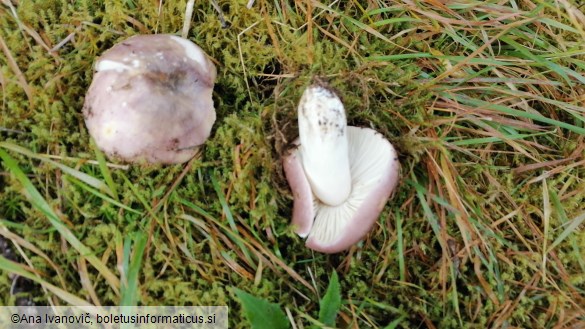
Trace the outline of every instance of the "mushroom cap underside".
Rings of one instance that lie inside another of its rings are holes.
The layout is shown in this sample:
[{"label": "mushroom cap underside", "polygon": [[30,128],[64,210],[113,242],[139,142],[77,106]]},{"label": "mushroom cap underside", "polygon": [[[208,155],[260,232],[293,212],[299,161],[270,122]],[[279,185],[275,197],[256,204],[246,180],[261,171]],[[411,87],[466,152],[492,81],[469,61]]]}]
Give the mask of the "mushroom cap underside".
[{"label": "mushroom cap underside", "polygon": [[400,167],[395,149],[382,135],[371,129],[349,126],[348,132],[350,167],[352,186],[351,194],[344,203],[338,206],[328,206],[317,199],[311,191],[310,185],[304,174],[301,158],[301,145],[296,141],[295,146],[283,160],[284,169],[294,197],[293,216],[292,223],[295,227],[297,234],[303,237],[308,236],[306,243],[308,247],[317,251],[328,253],[335,253],[347,249],[360,240],[368,233],[377,219],[387,200],[397,185]]}]

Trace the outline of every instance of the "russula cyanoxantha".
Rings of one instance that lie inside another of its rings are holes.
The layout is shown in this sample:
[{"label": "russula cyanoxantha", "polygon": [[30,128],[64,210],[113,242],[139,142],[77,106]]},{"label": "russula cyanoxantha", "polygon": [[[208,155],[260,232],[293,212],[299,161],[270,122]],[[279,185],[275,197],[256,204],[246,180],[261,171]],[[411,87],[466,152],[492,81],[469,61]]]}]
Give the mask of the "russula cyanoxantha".
[{"label": "russula cyanoxantha", "polygon": [[95,75],[86,96],[83,111],[86,124],[91,135],[99,148],[109,156],[126,161],[158,163],[180,163],[188,160],[195,155],[198,146],[204,143],[209,136],[216,116],[212,98],[212,94],[216,73],[216,67],[206,56],[202,49],[190,41],[173,35],[141,35],[131,37],[117,44],[102,55],[95,64]]},{"label": "russula cyanoxantha", "polygon": [[388,140],[372,129],[347,126],[344,107],[340,100],[334,92],[321,82],[308,87],[301,98],[298,109],[299,137],[282,160],[286,176],[294,196],[293,215],[292,223],[300,237],[307,237],[306,245],[313,250],[328,253],[335,253],[347,249],[360,240],[369,232],[398,182],[399,164],[395,150]]}]

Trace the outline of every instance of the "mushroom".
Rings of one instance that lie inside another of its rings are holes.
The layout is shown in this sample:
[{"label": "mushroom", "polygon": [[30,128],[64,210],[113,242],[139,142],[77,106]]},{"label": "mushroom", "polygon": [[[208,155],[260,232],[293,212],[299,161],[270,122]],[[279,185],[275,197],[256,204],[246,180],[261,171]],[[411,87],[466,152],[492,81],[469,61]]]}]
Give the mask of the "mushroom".
[{"label": "mushroom", "polygon": [[216,67],[206,56],[202,49],[190,41],[173,35],[139,35],[128,38],[105,52],[98,60],[95,65],[96,72],[86,96],[83,111],[86,125],[97,146],[109,156],[127,161],[158,163],[182,163],[193,157],[197,151],[197,147],[205,142],[209,135],[216,116],[212,98],[212,94],[216,73]]},{"label": "mushroom", "polygon": [[294,196],[293,215],[292,223],[297,234],[302,237],[307,237],[306,246],[314,250],[326,253],[336,253],[347,249],[359,241],[369,232],[397,184],[400,167],[395,150],[388,140],[372,129],[347,126],[344,108],[342,102],[332,90],[319,82],[308,87],[301,98],[298,109],[299,138],[293,142],[293,146],[283,158],[284,171]]}]

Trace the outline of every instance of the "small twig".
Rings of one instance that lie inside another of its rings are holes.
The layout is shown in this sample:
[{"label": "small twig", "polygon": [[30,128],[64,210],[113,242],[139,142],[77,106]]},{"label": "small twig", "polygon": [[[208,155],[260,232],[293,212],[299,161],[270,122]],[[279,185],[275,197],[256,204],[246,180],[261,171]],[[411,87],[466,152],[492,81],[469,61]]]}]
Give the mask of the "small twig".
[{"label": "small twig", "polygon": [[216,11],[218,13],[218,17],[220,21],[222,28],[224,29],[229,27],[229,25],[226,20],[220,7],[217,3],[216,0],[210,0],[213,7]]},{"label": "small twig", "polygon": [[[312,16],[312,20],[315,21],[315,19],[316,19],[327,11],[326,9],[322,9],[320,12],[315,15]],[[337,4],[340,0],[336,0],[331,3],[326,6],[330,8],[331,8]],[[299,30],[304,28],[305,27],[310,23],[308,22],[306,22],[296,29],[294,30]]]},{"label": "small twig", "polygon": [[155,34],[159,33],[158,32],[158,26],[159,28],[161,18],[162,10],[163,1],[161,0],[159,0],[159,3],[157,13],[157,21],[155,29]]},{"label": "small twig", "polygon": [[10,133],[25,134],[26,132],[18,130],[11,129],[2,127],[0,127],[0,131],[2,131]]},{"label": "small twig", "polygon": [[241,35],[242,35],[246,32],[254,27],[261,22],[258,21],[248,27],[238,34],[237,39],[238,43],[239,55],[243,70],[244,79],[246,83],[247,89],[250,99],[251,100],[252,98],[250,90],[250,87],[247,78],[247,74],[246,70],[243,56],[241,46]]},{"label": "small twig", "polygon": [[81,30],[82,25],[79,25],[75,30],[75,31],[71,33],[56,45],[48,51],[51,52],[55,52],[65,45],[68,42],[74,38],[75,34]]},{"label": "small twig", "polygon": [[[80,158],[68,157],[53,155],[45,155],[45,157],[52,159],[56,159],[74,161],[81,161],[88,164],[95,165],[99,165],[99,162],[94,160],[88,160]],[[122,165],[110,163],[106,162],[106,166],[110,168],[125,170],[127,170],[131,167],[128,165]]]},{"label": "small twig", "polygon": [[20,69],[16,61],[10,52],[10,51],[3,38],[0,35],[0,47],[4,53],[6,57],[9,66],[17,78],[27,97],[31,105],[33,102],[33,91],[26,80],[25,76]]},{"label": "small twig", "polygon": [[193,12],[194,4],[194,0],[189,0],[187,3],[185,13],[184,22],[181,36],[184,38],[187,38],[191,23]]},{"label": "small twig", "polygon": [[106,31],[117,35],[124,36],[127,34],[113,29],[107,28],[98,24],[86,21],[82,21],[81,24],[84,25],[89,26],[101,31]]}]

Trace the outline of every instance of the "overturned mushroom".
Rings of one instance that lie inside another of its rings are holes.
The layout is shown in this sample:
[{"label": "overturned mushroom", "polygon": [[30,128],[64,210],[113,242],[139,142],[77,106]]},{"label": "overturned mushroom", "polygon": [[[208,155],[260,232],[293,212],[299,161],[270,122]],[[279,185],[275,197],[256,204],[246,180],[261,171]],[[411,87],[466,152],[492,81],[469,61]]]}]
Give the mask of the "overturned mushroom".
[{"label": "overturned mushroom", "polygon": [[83,112],[86,124],[98,147],[109,156],[126,161],[144,161],[152,163],[180,163],[188,160],[195,155],[198,146],[204,143],[209,135],[216,116],[212,98],[212,93],[216,72],[215,66],[206,56],[202,49],[190,41],[173,35],[142,35],[129,38],[117,44],[102,55],[96,63],[94,78],[86,96]]},{"label": "overturned mushroom", "polygon": [[293,217],[292,222],[301,237],[307,237],[306,246],[319,252],[334,253],[347,249],[360,240],[369,232],[398,182],[399,165],[396,152],[392,146],[382,135],[371,129],[347,126],[343,104],[334,92],[322,84],[308,86],[301,99],[298,110],[299,130],[299,137],[283,160],[283,164],[286,176],[294,196]]}]

